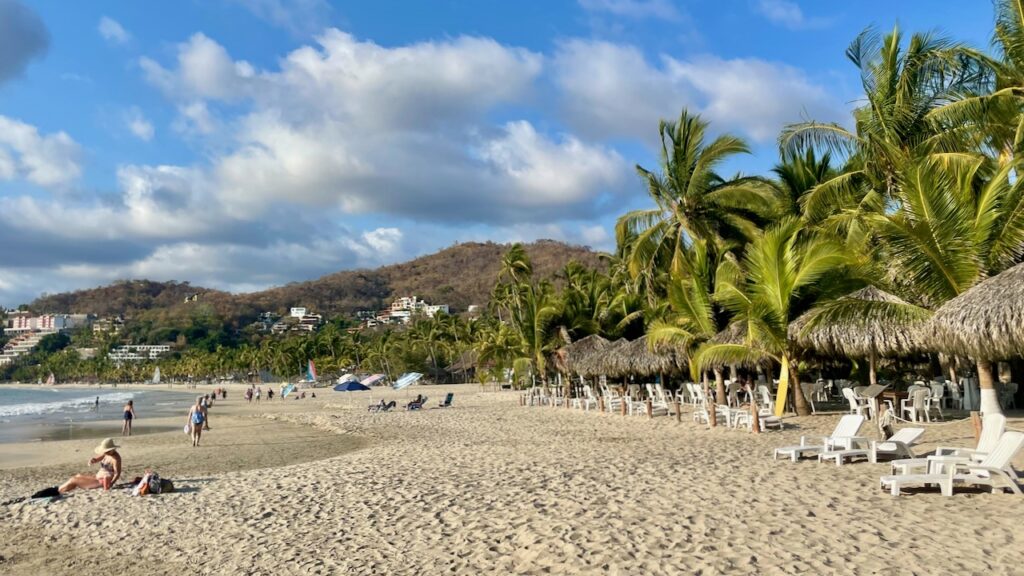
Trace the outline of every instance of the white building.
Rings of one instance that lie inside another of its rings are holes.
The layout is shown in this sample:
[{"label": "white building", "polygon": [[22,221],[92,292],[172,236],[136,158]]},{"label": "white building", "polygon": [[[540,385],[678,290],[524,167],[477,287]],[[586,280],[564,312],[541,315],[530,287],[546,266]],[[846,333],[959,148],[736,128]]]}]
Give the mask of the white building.
[{"label": "white building", "polygon": [[307,315],[307,309],[304,307],[292,307],[290,310],[290,316],[294,318],[302,318]]},{"label": "white building", "polygon": [[170,352],[171,348],[170,344],[162,344],[160,345],[128,345],[120,346],[110,351],[108,358],[116,364],[120,364],[124,362],[135,362],[153,360],[159,359],[163,355]]},{"label": "white building", "polygon": [[6,321],[5,332],[12,334],[16,334],[32,332],[55,332],[69,329],[83,322],[86,317],[84,315],[50,314],[34,316],[27,312],[15,312],[10,315]]},{"label": "white building", "polygon": [[421,314],[432,318],[439,312],[450,313],[448,304],[435,305],[431,305],[413,295],[409,297],[401,297],[392,302],[388,310],[381,311],[375,318],[378,324],[408,324],[414,315]]}]

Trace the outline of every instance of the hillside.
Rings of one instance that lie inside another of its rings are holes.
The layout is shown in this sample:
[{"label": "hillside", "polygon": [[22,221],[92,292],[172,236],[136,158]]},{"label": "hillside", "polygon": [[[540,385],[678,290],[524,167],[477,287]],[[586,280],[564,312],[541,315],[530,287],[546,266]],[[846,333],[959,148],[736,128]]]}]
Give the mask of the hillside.
[{"label": "hillside", "polygon": [[[402,263],[371,270],[355,270],[338,272],[310,281],[292,283],[258,292],[234,295],[177,282],[156,282],[145,280],[122,281],[103,287],[41,297],[29,305],[36,312],[67,312],[133,316],[151,309],[161,315],[184,313],[197,305],[184,302],[186,296],[199,293],[199,302],[222,317],[245,321],[265,310],[282,313],[292,306],[305,306],[313,311],[327,315],[350,314],[362,309],[378,309],[397,296],[415,295],[432,303],[448,303],[454,311],[463,311],[471,304],[486,304],[499,272],[501,257],[510,246],[488,242],[456,244],[439,252]],[[571,259],[592,267],[603,266],[597,253],[586,248],[543,239],[525,246],[538,277],[551,278]]]}]

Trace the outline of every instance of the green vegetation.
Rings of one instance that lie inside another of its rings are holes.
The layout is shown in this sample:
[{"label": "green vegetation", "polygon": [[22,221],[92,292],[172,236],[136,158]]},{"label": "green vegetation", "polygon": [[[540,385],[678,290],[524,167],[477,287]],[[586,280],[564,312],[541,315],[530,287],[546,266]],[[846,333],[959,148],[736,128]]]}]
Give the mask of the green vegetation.
[{"label": "green vegetation", "polygon": [[[551,243],[505,248],[492,244],[455,246],[433,257],[375,271],[348,272],[251,295],[233,296],[203,290],[200,306],[176,303],[192,286],[174,285],[137,301],[139,311],[124,335],[137,342],[176,341],[180,349],[159,364],[165,377],[251,376],[264,369],[279,376],[296,377],[310,359],[325,373],[380,371],[393,377],[406,370],[424,371],[439,380],[463,377],[467,363],[476,367],[477,379],[499,379],[511,369],[521,381],[549,381],[556,371],[556,350],[590,334],[631,339],[646,335],[651,345],[671,344],[689,359],[690,376],[722,385],[725,368],[754,361],[795,372],[804,360],[787,333],[793,320],[807,312],[853,322],[862,310],[841,297],[869,285],[898,296],[906,305],[889,303],[873,312],[896,318],[920,318],[984,279],[1024,260],[1024,58],[1024,7],[998,0],[993,55],[931,33],[906,36],[897,28],[885,36],[870,28],[853,40],[846,55],[860,73],[864,98],[847,125],[807,121],[785,127],[779,138],[779,161],[769,175],[728,177],[717,172],[730,157],[750,152],[742,138],[726,134],[712,138],[709,124],[687,110],[658,127],[662,145],[659,167],[636,169],[654,207],[620,216],[615,254],[601,256]],[[490,303],[480,317],[442,316],[391,329],[349,332],[341,322],[330,323],[314,335],[278,337],[251,332],[246,326],[258,311],[303,304],[339,319],[359,308],[377,308],[392,296],[409,294],[446,302],[461,310],[470,303]],[[39,368],[72,377],[144,378],[153,366],[114,367],[103,359],[73,362],[66,350],[38,353]],[[34,310],[60,305],[80,312],[84,298],[71,296],[37,300]],[[982,389],[994,386],[990,363],[976,362]],[[793,406],[803,415],[808,409],[799,387],[791,387]],[[737,338],[716,339],[726,329]]]}]

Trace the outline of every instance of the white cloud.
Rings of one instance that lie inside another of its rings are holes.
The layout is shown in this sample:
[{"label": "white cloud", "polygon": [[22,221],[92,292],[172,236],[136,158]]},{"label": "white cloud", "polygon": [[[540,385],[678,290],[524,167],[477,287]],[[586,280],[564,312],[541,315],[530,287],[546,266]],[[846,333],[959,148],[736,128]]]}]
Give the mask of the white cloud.
[{"label": "white cloud", "polygon": [[783,126],[807,116],[823,120],[836,120],[843,116],[843,106],[832,97],[824,87],[814,82],[800,69],[785,64],[753,58],[724,59],[713,56],[702,56],[680,59],[662,55],[660,65],[650,64],[635,47],[607,42],[575,40],[563,43],[555,57],[556,82],[560,87],[567,115],[575,128],[592,137],[614,137],[627,135],[648,140],[655,137],[658,119],[676,119],[683,107],[701,113],[718,128],[741,133],[757,141],[766,142],[775,138]]},{"label": "white cloud", "polygon": [[0,116],[0,178],[7,179],[23,178],[32,183],[46,187],[64,187],[78,179],[81,173],[79,162],[80,150],[79,146],[68,134],[61,132],[48,135],[41,135],[36,127],[5,116]]},{"label": "white cloud", "polygon": [[137,107],[132,107],[125,113],[124,118],[125,123],[130,132],[136,137],[144,141],[149,141],[154,137],[155,130],[152,124],[145,117],[141,110]]},{"label": "white cloud", "polygon": [[242,6],[260,18],[274,25],[282,28],[294,34],[303,35],[314,33],[326,28],[331,9],[330,5],[324,0],[229,0]]},{"label": "white cloud", "polygon": [[187,134],[192,133],[202,135],[209,135],[216,131],[218,122],[209,109],[207,105],[204,101],[196,101],[185,104],[179,105],[178,110],[179,115],[174,124],[174,128],[179,131]]},{"label": "white cloud", "polygon": [[656,18],[673,21],[680,19],[680,13],[670,0],[578,0],[580,6],[589,11],[596,12],[604,12],[615,16],[635,18],[639,19],[646,18]]},{"label": "white cloud", "polygon": [[125,44],[131,40],[131,34],[117,21],[107,16],[103,16],[99,21],[97,28],[100,35],[109,42],[117,44]]},{"label": "white cloud", "polygon": [[795,30],[827,27],[831,23],[831,19],[816,17],[807,17],[797,3],[789,0],[757,0],[755,7],[757,11],[773,23]]}]

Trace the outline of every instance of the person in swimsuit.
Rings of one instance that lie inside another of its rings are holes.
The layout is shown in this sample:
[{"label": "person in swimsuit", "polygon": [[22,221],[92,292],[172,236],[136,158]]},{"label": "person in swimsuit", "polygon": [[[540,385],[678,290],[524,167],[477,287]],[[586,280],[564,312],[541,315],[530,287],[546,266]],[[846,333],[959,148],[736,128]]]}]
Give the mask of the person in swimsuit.
[{"label": "person in swimsuit", "polygon": [[122,469],[122,459],[112,438],[105,438],[101,444],[94,449],[95,457],[89,460],[89,466],[99,463],[100,469],[95,475],[83,474],[78,474],[72,477],[65,483],[58,488],[59,493],[65,494],[75,489],[91,489],[102,488],[107,491],[115,484],[120,477]]},{"label": "person in swimsuit", "polygon": [[194,405],[190,409],[187,422],[190,429],[193,447],[198,447],[200,442],[203,426],[206,420],[206,409],[203,405],[203,396],[198,396]]},{"label": "person in swimsuit", "polygon": [[123,408],[123,419],[122,436],[131,436],[132,430],[132,423],[136,416],[134,412],[133,404],[133,400],[128,400],[127,404]]}]

